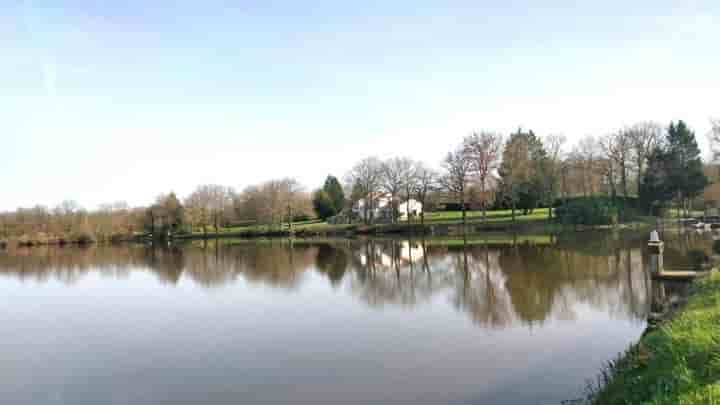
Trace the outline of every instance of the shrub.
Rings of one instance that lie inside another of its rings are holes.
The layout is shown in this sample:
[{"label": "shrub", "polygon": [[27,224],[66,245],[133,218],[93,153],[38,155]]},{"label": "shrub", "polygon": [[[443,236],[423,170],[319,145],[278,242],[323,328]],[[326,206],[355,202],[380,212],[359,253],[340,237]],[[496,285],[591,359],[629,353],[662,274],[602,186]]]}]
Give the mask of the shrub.
[{"label": "shrub", "polygon": [[720,240],[715,240],[713,243],[712,249],[714,253],[720,254]]},{"label": "shrub", "polygon": [[619,222],[621,212],[624,207],[622,203],[613,202],[610,198],[604,197],[589,197],[585,198],[578,198],[568,201],[566,205],[558,207],[555,211],[557,217],[562,223],[569,224],[596,225],[607,225]]},{"label": "shrub", "polygon": [[33,246],[35,242],[26,235],[23,235],[19,237],[17,242],[18,244],[18,246]]},{"label": "shrub", "polygon": [[303,222],[308,221],[312,219],[307,213],[301,213],[299,214],[293,215],[293,222]]},{"label": "shrub", "polygon": [[703,265],[709,261],[709,257],[704,251],[697,249],[690,249],[687,254],[691,265],[694,269],[700,269]]},{"label": "shrub", "polygon": [[638,218],[641,212],[639,201],[636,197],[625,197],[617,196],[613,198],[606,196],[593,196],[591,197],[573,197],[566,200],[559,199],[554,202],[553,206],[557,207],[555,211],[558,218],[565,223],[570,224],[605,225],[632,220]]},{"label": "shrub", "polygon": [[81,231],[74,234],[73,235],[71,239],[72,240],[79,244],[88,244],[95,243],[95,237],[90,233],[85,231]]},{"label": "shrub", "polygon": [[114,233],[109,237],[109,241],[112,243],[116,243],[125,241],[129,239],[131,237],[127,234],[123,233]]},{"label": "shrub", "polygon": [[331,217],[327,218],[327,223],[332,225],[341,224],[346,224],[350,222],[351,222],[351,218],[350,218],[343,212],[341,213]]}]

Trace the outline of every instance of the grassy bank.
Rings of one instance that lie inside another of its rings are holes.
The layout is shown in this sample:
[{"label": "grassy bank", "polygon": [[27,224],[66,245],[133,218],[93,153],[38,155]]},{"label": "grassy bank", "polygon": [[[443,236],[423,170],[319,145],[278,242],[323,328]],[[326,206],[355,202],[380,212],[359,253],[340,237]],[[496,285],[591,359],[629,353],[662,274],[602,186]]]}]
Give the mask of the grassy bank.
[{"label": "grassy bank", "polygon": [[611,363],[601,378],[602,388],[592,394],[592,404],[672,404],[697,405],[720,404],[720,275],[716,274],[710,278],[696,283],[693,287],[693,292],[686,307],[675,317],[656,330],[648,333],[620,359]]},{"label": "grassy bank", "polygon": [[[393,224],[329,224],[320,220],[313,220],[293,223],[292,229],[296,237],[324,237],[365,235],[420,234],[444,236],[462,234],[462,212],[458,211],[448,212],[428,212],[423,226],[417,218],[410,222],[401,222]],[[521,215],[518,210],[513,223],[511,210],[502,210],[488,211],[485,220],[481,211],[467,211],[467,232],[469,235],[490,232],[556,232],[569,229],[577,230],[590,229],[613,228],[613,225],[577,226],[559,224],[548,218],[548,208],[534,210],[533,214]],[[207,238],[246,238],[269,237],[289,237],[290,233],[286,223],[282,228],[277,225],[250,225],[222,228],[216,233],[208,229]],[[631,223],[626,223],[618,226],[635,228],[655,224],[655,218],[645,220],[637,220]],[[197,230],[191,234],[177,236],[178,239],[202,239],[205,235],[202,231]]]},{"label": "grassy bank", "polygon": [[[417,218],[409,222],[401,222],[393,224],[329,224],[320,220],[312,220],[293,223],[292,228],[296,236],[320,236],[365,235],[404,233],[454,233],[455,229],[448,229],[462,224],[462,212],[458,211],[448,212],[430,212],[426,214],[424,227]],[[496,231],[508,230],[512,227],[525,227],[529,225],[541,225],[549,223],[548,218],[548,209],[536,209],[533,214],[521,215],[519,211],[516,212],[516,221],[512,222],[512,214],[510,210],[488,211],[485,222],[481,211],[467,211],[468,232],[472,232],[485,230]],[[289,236],[289,231],[286,223],[283,227],[263,225],[251,225],[222,228],[217,233],[208,230],[207,237],[211,238],[220,237],[240,237]],[[179,236],[179,238],[200,238],[204,236],[202,231],[197,230],[190,235]]]}]

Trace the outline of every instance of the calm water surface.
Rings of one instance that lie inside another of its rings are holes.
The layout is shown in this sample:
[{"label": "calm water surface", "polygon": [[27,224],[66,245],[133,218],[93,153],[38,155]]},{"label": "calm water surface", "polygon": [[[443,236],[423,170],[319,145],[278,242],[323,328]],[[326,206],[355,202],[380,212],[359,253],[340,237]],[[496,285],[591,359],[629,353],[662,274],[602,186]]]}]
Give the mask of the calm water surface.
[{"label": "calm water surface", "polygon": [[6,404],[552,404],[579,396],[587,380],[595,376],[600,366],[641,336],[654,291],[645,270],[644,234],[584,234],[557,237],[539,236],[483,244],[473,239],[467,246],[456,240],[352,240],[199,244],[171,247],[130,246],[79,248],[40,248],[0,252],[0,326],[0,402]]}]

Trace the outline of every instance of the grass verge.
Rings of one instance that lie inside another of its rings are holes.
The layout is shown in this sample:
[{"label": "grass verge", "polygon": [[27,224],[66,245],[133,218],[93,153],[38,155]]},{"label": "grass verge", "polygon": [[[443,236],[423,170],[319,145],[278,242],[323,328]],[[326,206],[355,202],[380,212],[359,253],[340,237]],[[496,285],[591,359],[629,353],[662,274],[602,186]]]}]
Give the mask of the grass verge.
[{"label": "grass verge", "polygon": [[656,330],[648,333],[619,359],[610,363],[602,373],[597,383],[589,389],[589,403],[596,404],[711,405],[720,404],[720,275],[716,274],[706,280],[698,281],[693,287],[693,292],[686,307],[674,318]]},{"label": "grass verge", "polygon": [[[321,234],[334,234],[349,231],[355,233],[377,233],[416,232],[420,230],[420,220],[416,218],[411,223],[401,222],[394,224],[375,224],[371,225],[355,224],[337,224],[333,225],[319,220],[313,220],[293,223],[293,229],[296,233]],[[259,225],[252,225],[229,227],[220,229],[217,236],[228,237],[237,236],[270,235],[281,234],[287,230],[287,224],[281,228],[277,226]],[[462,213],[458,210],[448,212],[430,212],[425,215],[425,227],[436,225],[460,225],[462,221]],[[487,226],[507,227],[513,225],[510,210],[487,211]],[[516,211],[516,220],[519,225],[531,223],[539,224],[547,222],[548,209],[536,209],[533,214],[521,215],[520,211]],[[484,223],[481,211],[467,211],[467,222],[469,226],[481,225]],[[208,229],[208,234],[211,238],[216,236],[214,230]],[[202,231],[196,230],[191,236],[202,236]]]}]

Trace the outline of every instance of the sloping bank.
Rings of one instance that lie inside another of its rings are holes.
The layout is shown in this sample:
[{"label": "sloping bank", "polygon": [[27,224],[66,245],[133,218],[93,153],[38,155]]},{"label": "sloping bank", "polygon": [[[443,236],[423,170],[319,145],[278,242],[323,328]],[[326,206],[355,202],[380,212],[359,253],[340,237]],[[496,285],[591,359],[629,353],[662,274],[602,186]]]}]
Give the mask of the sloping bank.
[{"label": "sloping bank", "polygon": [[[253,238],[282,237],[339,237],[394,235],[422,235],[451,236],[463,234],[463,225],[456,223],[433,223],[423,225],[417,224],[331,225],[325,225],[309,227],[298,227],[291,233],[287,228],[281,229],[258,229],[252,228],[244,230],[226,231],[218,233],[210,232],[206,234],[198,233],[179,235],[174,235],[175,239]],[[648,225],[641,223],[631,223],[614,226],[584,226],[564,225],[543,220],[539,221],[511,223],[513,222],[468,223],[464,230],[469,234],[475,234],[489,232],[540,232],[553,233],[565,230],[573,230],[577,231],[598,229],[625,228],[639,229]]]},{"label": "sloping bank", "polygon": [[692,292],[687,305],[658,328],[646,334],[618,360],[610,363],[599,379],[599,388],[590,388],[588,403],[596,404],[675,404],[695,405],[720,404],[720,277],[717,273],[709,278],[696,282],[692,287]]},{"label": "sloping bank", "polygon": [[[344,236],[344,237],[382,235],[419,235],[423,234],[436,235],[457,235],[462,234],[463,230],[462,224],[384,224],[362,225],[355,224],[349,225],[327,225],[311,227],[299,227],[291,231],[286,228],[282,229],[251,229],[219,233],[209,232],[205,234],[197,233],[173,236],[176,239],[246,238],[287,237],[293,236],[298,237],[321,237]],[[466,230],[469,233],[539,230],[554,230],[554,225],[542,220],[531,223],[495,223],[483,224],[475,223],[467,225]]]}]

